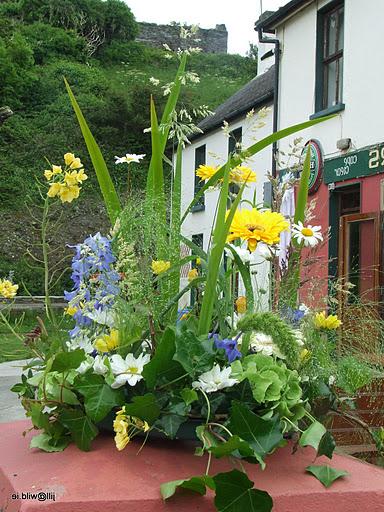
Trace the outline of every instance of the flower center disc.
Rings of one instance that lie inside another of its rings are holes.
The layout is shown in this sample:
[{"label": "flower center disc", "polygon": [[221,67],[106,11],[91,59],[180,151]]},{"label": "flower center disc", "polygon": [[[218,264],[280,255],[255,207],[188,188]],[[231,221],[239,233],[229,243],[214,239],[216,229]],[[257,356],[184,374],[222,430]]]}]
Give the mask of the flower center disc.
[{"label": "flower center disc", "polygon": [[263,226],[257,225],[246,225],[246,226],[249,231],[254,232],[256,230],[261,231],[265,231],[265,228]]},{"label": "flower center disc", "polygon": [[302,234],[307,237],[309,236],[313,236],[313,230],[308,228],[303,228],[301,231]]}]

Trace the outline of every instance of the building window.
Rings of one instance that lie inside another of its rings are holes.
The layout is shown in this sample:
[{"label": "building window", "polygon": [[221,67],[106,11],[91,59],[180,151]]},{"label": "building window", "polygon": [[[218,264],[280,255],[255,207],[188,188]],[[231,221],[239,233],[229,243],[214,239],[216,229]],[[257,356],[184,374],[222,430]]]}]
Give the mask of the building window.
[{"label": "building window", "polygon": [[319,11],[318,15],[317,50],[317,67],[316,90],[316,111],[322,111],[336,108],[342,104],[343,74],[344,32],[344,7],[343,3],[337,2],[332,2],[331,7],[327,6],[324,10]]},{"label": "building window", "polygon": [[[206,145],[202,145],[195,149],[195,168],[194,173],[195,171],[194,182],[194,195],[204,186],[204,181],[201,181],[199,177],[196,175],[196,171],[200,165],[204,165],[206,162]],[[200,211],[205,209],[204,193],[199,200],[193,208],[192,211]]]},{"label": "building window", "polygon": [[[233,130],[229,133],[228,146],[228,157],[236,153],[241,149],[242,137],[242,127]],[[228,207],[230,207],[233,198],[235,194],[237,194],[239,190],[239,186],[237,184],[231,183],[229,186],[230,199],[228,202]]]}]

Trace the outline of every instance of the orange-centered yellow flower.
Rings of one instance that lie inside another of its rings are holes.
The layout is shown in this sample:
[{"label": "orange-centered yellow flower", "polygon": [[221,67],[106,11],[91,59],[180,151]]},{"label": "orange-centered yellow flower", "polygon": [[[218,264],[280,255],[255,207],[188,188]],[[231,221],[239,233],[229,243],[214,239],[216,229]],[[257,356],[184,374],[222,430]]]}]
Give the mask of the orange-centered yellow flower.
[{"label": "orange-centered yellow flower", "polygon": [[335,330],[343,323],[338,319],[337,315],[328,315],[327,317],[325,311],[317,313],[316,314],[314,318],[314,324],[317,329]]},{"label": "orange-centered yellow flower", "polygon": [[236,300],[235,302],[237,313],[242,314],[246,313],[247,307],[247,301],[245,296],[239,296]]},{"label": "orange-centered yellow flower", "polygon": [[229,242],[239,238],[248,242],[248,248],[251,253],[256,249],[257,244],[261,241],[268,245],[272,245],[278,243],[280,239],[280,233],[288,229],[289,225],[282,214],[268,210],[262,212],[255,208],[247,209],[237,210],[232,221],[229,234],[227,240]]}]

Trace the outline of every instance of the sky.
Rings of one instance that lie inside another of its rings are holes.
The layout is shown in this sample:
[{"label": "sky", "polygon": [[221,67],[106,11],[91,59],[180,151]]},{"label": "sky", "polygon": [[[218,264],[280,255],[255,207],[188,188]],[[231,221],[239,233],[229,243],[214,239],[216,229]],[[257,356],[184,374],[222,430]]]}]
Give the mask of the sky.
[{"label": "sky", "polygon": [[183,22],[190,24],[197,24],[203,28],[214,28],[216,24],[225,24],[228,31],[228,52],[245,55],[251,43],[257,43],[257,35],[254,29],[254,24],[260,15],[261,4],[263,11],[274,10],[288,2],[288,0],[188,0],[124,0],[131,9],[138,21],[145,21],[160,24],[166,24],[172,21]]}]

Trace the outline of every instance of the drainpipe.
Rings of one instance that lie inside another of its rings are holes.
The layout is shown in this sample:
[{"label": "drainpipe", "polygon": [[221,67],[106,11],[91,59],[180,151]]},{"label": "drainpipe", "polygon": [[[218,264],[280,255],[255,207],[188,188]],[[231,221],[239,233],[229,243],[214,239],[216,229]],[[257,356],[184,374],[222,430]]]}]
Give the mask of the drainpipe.
[{"label": "drainpipe", "polygon": [[[273,113],[273,133],[277,133],[278,123],[278,106],[279,84],[280,53],[280,42],[278,39],[265,37],[261,27],[257,29],[258,31],[258,36],[259,42],[271,44],[274,44],[275,65],[274,88]],[[277,151],[277,142],[274,142],[272,148],[272,177],[276,179],[277,171],[277,165],[276,161]]]}]

